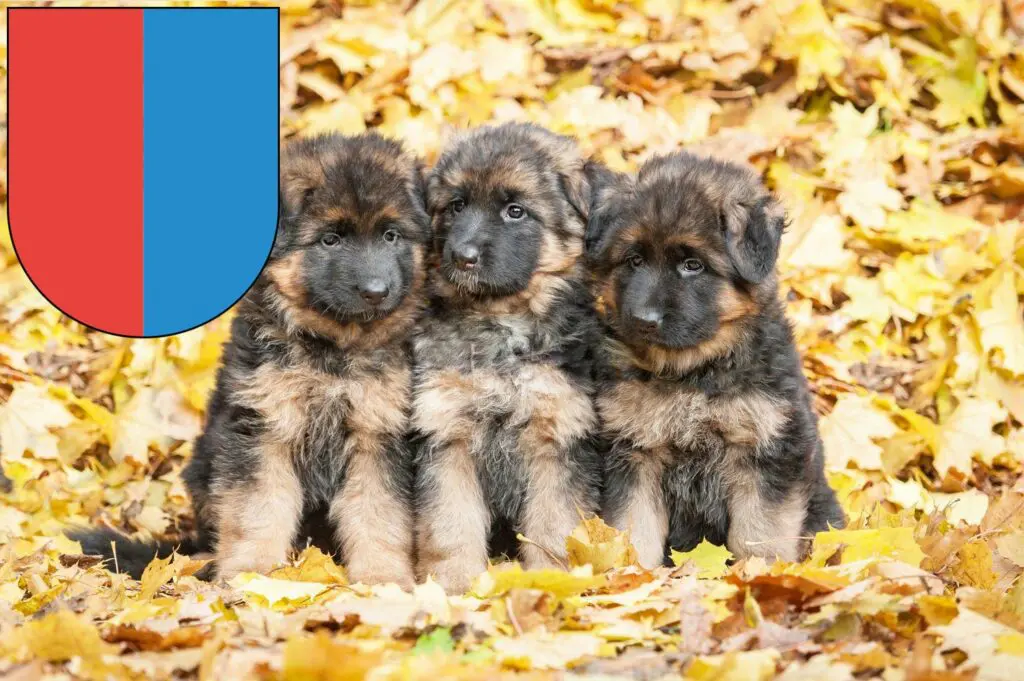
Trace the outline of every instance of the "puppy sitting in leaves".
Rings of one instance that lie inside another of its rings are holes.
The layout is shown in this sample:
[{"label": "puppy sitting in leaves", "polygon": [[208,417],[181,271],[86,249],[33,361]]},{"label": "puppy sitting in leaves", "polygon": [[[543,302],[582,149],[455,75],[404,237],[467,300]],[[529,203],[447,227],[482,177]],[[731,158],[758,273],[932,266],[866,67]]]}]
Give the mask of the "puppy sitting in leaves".
[{"label": "puppy sitting in leaves", "polygon": [[564,563],[566,537],[584,514],[598,510],[600,467],[591,439],[597,422],[592,402],[592,348],[599,335],[581,265],[589,188],[581,156],[572,140],[527,123],[474,129],[447,146],[428,181],[429,205],[437,237],[432,314],[414,343],[415,377],[413,423],[421,437],[417,457],[417,526],[418,577],[433,575],[448,592],[462,592],[487,565],[488,556],[515,549],[515,534],[528,538],[517,549],[527,569]]},{"label": "puppy sitting in leaves", "polygon": [[785,221],[782,209],[752,172],[735,165],[679,152],[647,161],[636,176],[608,175],[596,191],[587,232],[587,250],[597,304],[606,327],[598,405],[607,452],[604,515],[611,525],[630,531],[641,563],[649,568],[664,563],[668,547],[688,551],[703,539],[727,546],[734,555],[798,560],[815,531],[844,525],[843,514],[823,474],[823,451],[799,357],[778,295],[775,265]]},{"label": "puppy sitting in leaves", "polygon": [[[184,473],[196,515],[198,535],[182,544],[184,552],[214,551],[218,576],[229,577],[243,571],[265,571],[307,543],[303,527],[330,531],[320,541],[339,553],[352,581],[413,583],[412,459],[406,445],[411,395],[410,333],[424,303],[425,259],[430,230],[420,163],[396,142],[368,133],[357,137],[330,135],[296,141],[285,149],[282,160],[281,211],[277,238],[268,265],[239,306],[210,403],[205,430]],[[116,542],[119,568],[137,577],[155,553],[166,556],[176,543],[137,543],[108,530],[78,535],[86,551],[111,557],[110,540]]]}]

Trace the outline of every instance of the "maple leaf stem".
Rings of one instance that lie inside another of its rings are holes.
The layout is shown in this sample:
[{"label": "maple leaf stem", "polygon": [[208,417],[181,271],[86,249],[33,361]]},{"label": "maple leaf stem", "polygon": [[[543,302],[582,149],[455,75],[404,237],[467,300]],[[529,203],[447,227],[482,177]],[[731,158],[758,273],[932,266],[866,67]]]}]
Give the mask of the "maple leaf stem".
[{"label": "maple leaf stem", "polygon": [[546,555],[562,569],[568,571],[569,567],[567,563],[556,555],[552,550],[528,538],[521,534],[517,533],[517,539],[522,542],[530,544],[535,546],[545,553]]}]

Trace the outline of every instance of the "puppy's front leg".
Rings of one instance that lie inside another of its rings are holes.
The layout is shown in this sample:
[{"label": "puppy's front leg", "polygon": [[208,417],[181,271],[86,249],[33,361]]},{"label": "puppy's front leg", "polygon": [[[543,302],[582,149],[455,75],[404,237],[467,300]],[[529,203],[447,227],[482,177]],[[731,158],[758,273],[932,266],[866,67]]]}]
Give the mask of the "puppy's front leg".
[{"label": "puppy's front leg", "polygon": [[580,513],[588,514],[593,510],[581,499],[580,488],[582,481],[576,479],[566,455],[549,449],[530,453],[527,461],[528,473],[528,483],[521,524],[521,533],[533,543],[523,542],[519,550],[527,570],[549,567],[566,567],[566,538],[580,522]]},{"label": "puppy's front leg", "polygon": [[417,526],[418,576],[421,580],[432,575],[448,593],[464,593],[469,587],[474,577],[487,568],[487,543],[491,520],[469,444],[461,441],[447,444],[426,443],[420,453],[416,491],[418,501]]},{"label": "puppy's front leg", "polygon": [[287,559],[299,524],[303,503],[301,484],[294,470],[289,449],[282,445],[266,445],[260,448],[260,463],[252,478],[234,483],[219,483],[215,492],[211,495],[217,520],[216,562],[218,577],[228,579],[244,571],[266,572]]},{"label": "puppy's front leg", "polygon": [[794,487],[788,491],[770,487],[754,465],[752,450],[745,448],[736,448],[730,454],[727,481],[729,517],[728,548],[738,558],[753,556],[790,561],[799,560],[804,544],[801,534],[807,509],[807,496],[800,487]]},{"label": "puppy's front leg", "polygon": [[608,524],[618,529],[629,531],[631,539],[641,565],[650,570],[663,565],[669,526],[669,516],[662,483],[665,465],[663,457],[654,452],[641,450],[612,451],[609,457],[606,482],[605,509]]},{"label": "puppy's front leg", "polygon": [[411,507],[411,477],[403,460],[408,455],[400,441],[384,444],[379,438],[352,433],[347,469],[342,486],[331,502],[330,513],[350,581],[371,584],[392,582],[410,590],[415,582],[413,567],[413,523]]}]

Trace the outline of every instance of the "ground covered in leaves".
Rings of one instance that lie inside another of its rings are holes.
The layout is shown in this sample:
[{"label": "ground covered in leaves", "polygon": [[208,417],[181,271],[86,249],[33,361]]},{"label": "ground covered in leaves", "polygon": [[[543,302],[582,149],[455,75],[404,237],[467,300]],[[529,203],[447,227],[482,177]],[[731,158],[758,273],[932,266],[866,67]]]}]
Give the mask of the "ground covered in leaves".
[{"label": "ground covered in leaves", "polygon": [[784,287],[820,416],[832,480],[851,519],[850,528],[818,535],[811,558],[800,564],[728,563],[726,550],[708,545],[676,558],[677,568],[649,572],[632,565],[628,539],[591,520],[569,540],[573,572],[527,572],[496,565],[463,597],[448,598],[431,582],[410,592],[348,584],[343,568],[310,550],[268,576],[244,575],[228,584],[201,583],[192,575],[202,564],[183,557],[152,564],[141,583],[107,572],[60,534],[68,524],[105,523],[145,535],[188,533],[192,525],[179,472],[199,429],[226,327],[224,320],[170,339],[133,341],[93,333],[60,316],[27,284],[4,231],[0,250],[0,438],[5,489],[0,497],[0,676],[15,678],[381,679],[575,675],[634,678],[938,681],[1024,678],[1024,381],[1024,232],[1020,216],[1024,203],[1024,5],[1018,0],[635,0],[408,0],[397,4],[285,1],[282,28],[282,117],[285,135],[378,127],[432,159],[449,127],[525,118],[577,136],[586,150],[622,170],[653,153],[684,146],[754,164],[785,202],[792,218],[780,259]]}]

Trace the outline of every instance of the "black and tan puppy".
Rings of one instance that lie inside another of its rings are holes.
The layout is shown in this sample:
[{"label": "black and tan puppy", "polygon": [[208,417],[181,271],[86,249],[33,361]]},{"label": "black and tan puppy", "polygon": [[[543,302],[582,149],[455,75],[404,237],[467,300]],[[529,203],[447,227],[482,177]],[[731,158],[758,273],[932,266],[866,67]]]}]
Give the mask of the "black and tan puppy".
[{"label": "black and tan puppy", "polygon": [[429,177],[428,192],[437,248],[432,315],[413,345],[416,369],[413,425],[422,437],[417,458],[417,517],[418,577],[435,576],[448,591],[464,591],[473,577],[486,568],[489,553],[516,531],[533,541],[518,548],[526,567],[549,565],[565,553],[565,539],[579,521],[581,512],[594,512],[598,508],[600,467],[591,440],[596,423],[592,400],[592,348],[599,336],[581,266],[589,188],[581,156],[572,140],[529,124],[507,124],[470,131],[449,145]]},{"label": "black and tan puppy", "polygon": [[738,557],[754,555],[794,560],[802,553],[807,535],[845,521],[823,473],[823,451],[800,362],[778,294],[775,265],[784,224],[783,211],[754,174],[738,166],[679,152],[647,161],[636,176],[616,176],[597,188],[587,235],[588,258],[594,277],[594,292],[606,326],[603,375],[598,405],[607,452],[604,514],[611,525],[630,530],[642,565],[661,565],[669,547],[688,551],[703,538],[727,546]]},{"label": "black and tan puppy", "polygon": [[[425,255],[430,236],[420,164],[397,143],[373,134],[353,137],[330,135],[296,141],[286,148],[282,160],[282,216],[270,262],[239,307],[209,407],[206,426],[184,475],[194,506],[199,537],[187,543],[186,550],[214,550],[218,574],[225,578],[242,571],[263,571],[284,560],[293,547],[306,544],[300,526],[331,528],[329,547],[338,549],[353,581],[413,583],[412,459],[406,445],[411,399],[410,333],[425,301]],[[121,568],[137,573],[152,556],[154,547],[118,539]],[[89,536],[86,551],[109,554],[109,532]],[[129,555],[142,565],[124,565]]]}]

